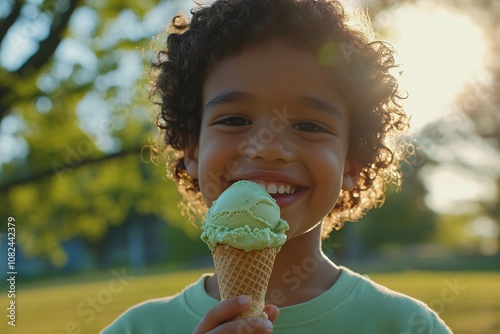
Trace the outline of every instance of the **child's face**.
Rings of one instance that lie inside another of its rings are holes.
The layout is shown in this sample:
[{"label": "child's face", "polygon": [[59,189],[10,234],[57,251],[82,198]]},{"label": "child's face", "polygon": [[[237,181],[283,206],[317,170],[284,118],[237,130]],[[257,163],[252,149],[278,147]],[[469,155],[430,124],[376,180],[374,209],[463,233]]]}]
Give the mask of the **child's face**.
[{"label": "child's face", "polygon": [[202,117],[199,144],[185,151],[185,161],[188,172],[198,180],[203,197],[208,206],[233,182],[243,179],[251,180],[266,185],[269,193],[279,192],[273,195],[281,209],[282,217],[290,224],[289,238],[301,234],[310,229],[323,219],[335,205],[341,189],[352,186],[352,178],[348,171],[346,160],[348,144],[348,115],[346,106],[336,94],[328,71],[311,54],[282,44],[275,40],[245,48],[240,54],[223,60],[208,76],[203,87]]}]

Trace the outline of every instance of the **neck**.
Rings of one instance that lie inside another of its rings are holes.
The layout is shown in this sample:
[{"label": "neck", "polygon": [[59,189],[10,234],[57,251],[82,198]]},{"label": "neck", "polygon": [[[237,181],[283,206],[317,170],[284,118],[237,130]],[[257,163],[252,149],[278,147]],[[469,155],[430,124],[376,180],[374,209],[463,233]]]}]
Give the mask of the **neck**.
[{"label": "neck", "polygon": [[316,297],[321,294],[332,286],[340,274],[338,267],[333,264],[324,254],[321,250],[321,225],[317,225],[313,230],[289,240],[283,246],[277,256],[268,288],[267,298],[269,302],[281,307],[301,303]]}]

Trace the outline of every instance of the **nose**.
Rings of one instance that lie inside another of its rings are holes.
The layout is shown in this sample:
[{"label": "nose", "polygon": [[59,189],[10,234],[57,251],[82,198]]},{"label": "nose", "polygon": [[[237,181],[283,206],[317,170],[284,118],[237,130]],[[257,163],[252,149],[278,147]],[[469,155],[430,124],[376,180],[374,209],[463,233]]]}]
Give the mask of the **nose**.
[{"label": "nose", "polygon": [[254,133],[244,142],[240,146],[240,152],[251,159],[263,159],[266,161],[273,161],[277,160],[288,161],[292,160],[293,156],[293,152],[290,148],[291,144],[283,132],[285,131],[273,131],[268,127],[263,127]]}]

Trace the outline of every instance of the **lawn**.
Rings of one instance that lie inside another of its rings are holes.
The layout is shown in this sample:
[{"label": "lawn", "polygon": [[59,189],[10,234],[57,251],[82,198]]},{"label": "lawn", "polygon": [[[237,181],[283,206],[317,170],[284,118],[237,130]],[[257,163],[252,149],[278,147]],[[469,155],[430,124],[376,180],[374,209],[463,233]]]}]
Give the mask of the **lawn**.
[{"label": "lawn", "polygon": [[[16,328],[8,326],[5,315],[0,328],[1,333],[59,334],[64,333],[97,333],[130,306],[149,298],[165,296],[178,292],[187,284],[197,279],[204,270],[185,271],[163,274],[131,275],[122,267],[95,276],[74,278],[28,285],[18,284],[16,294]],[[370,278],[379,283],[424,301],[434,308],[457,334],[464,333],[500,333],[500,272],[440,272],[408,271],[406,272],[369,274]],[[2,290],[1,305],[7,305],[7,293]]]}]

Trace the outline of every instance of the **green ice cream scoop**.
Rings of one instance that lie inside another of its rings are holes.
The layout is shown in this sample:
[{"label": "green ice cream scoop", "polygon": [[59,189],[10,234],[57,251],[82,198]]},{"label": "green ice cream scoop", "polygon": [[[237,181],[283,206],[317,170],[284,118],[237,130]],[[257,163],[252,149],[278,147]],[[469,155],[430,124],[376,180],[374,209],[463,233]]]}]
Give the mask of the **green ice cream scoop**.
[{"label": "green ice cream scoop", "polygon": [[243,180],[235,183],[225,190],[212,205],[205,217],[201,239],[213,250],[217,244],[228,245],[246,251],[257,250],[274,247],[280,248],[286,240],[285,232],[289,227],[286,221],[280,218],[280,209],[276,202],[263,187],[254,182]]}]

